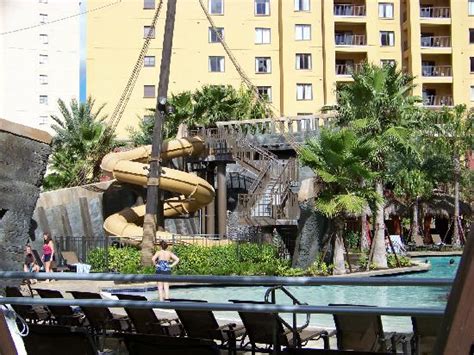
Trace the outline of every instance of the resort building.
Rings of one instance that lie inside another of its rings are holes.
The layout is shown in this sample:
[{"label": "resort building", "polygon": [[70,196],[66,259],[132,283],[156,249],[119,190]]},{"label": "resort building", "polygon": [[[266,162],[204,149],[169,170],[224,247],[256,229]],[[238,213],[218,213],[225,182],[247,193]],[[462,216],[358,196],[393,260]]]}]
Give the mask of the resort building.
[{"label": "resort building", "polygon": [[[198,0],[192,1],[178,1],[173,46],[169,92],[176,93],[186,90],[193,90],[207,84],[241,86],[241,78],[220,42],[216,30],[223,37],[239,65],[262,95],[269,98],[276,116],[287,116],[315,114],[325,105],[336,103],[335,91],[338,84],[351,81],[351,74],[365,61],[373,63],[396,63],[414,76],[417,86],[413,93],[424,97],[424,106],[435,107],[464,103],[471,107],[474,97],[474,0],[269,0],[201,0],[216,26],[213,30]],[[117,131],[120,137],[126,137],[128,127],[136,126],[139,120],[148,114],[147,109],[155,106],[166,8],[165,0],[156,28],[149,27],[159,0],[125,1],[103,10],[91,13],[87,19],[87,92],[101,103],[108,103],[107,111],[112,112],[131,73],[146,36],[152,36],[151,43],[133,92]],[[88,10],[104,5],[104,0],[88,0]]]},{"label": "resort building", "polygon": [[49,131],[51,122],[50,115],[58,113],[57,99],[61,98],[67,103],[73,98],[79,98],[79,61],[80,7],[78,1],[50,0],[0,0],[0,117],[21,124]]}]

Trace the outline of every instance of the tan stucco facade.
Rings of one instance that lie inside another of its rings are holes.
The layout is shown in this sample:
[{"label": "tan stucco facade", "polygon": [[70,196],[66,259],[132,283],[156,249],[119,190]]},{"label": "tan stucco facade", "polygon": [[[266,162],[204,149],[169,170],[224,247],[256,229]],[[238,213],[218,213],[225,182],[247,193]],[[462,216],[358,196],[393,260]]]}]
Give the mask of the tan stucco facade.
[{"label": "tan stucco facade", "polygon": [[[416,77],[415,94],[424,96],[426,105],[435,107],[464,103],[471,107],[471,88],[474,84],[474,76],[470,71],[470,56],[474,57],[474,44],[470,44],[470,28],[474,28],[474,17],[469,16],[469,0],[364,0],[341,1],[337,0],[267,0],[258,0],[262,14],[256,14],[256,0],[204,0],[207,6],[216,1],[223,3],[223,14],[212,14],[216,26],[224,28],[224,38],[241,67],[256,87],[271,87],[271,101],[276,116],[316,113],[325,105],[335,104],[336,83],[351,81],[350,73],[357,68],[357,64],[366,60],[379,64],[383,61],[395,61]],[[124,0],[118,5],[89,14],[87,22],[87,92],[95,97],[99,103],[107,103],[107,111],[112,112],[129,77],[144,40],[144,27],[150,23],[154,13],[154,9],[143,9],[149,0]],[[230,84],[237,87],[241,85],[241,79],[220,43],[210,43],[208,22],[197,0],[178,0],[169,89],[171,93],[195,89],[207,84]],[[144,98],[144,85],[154,85],[157,89],[166,5],[165,0],[156,31],[147,55],[155,57],[155,65],[143,67],[117,131],[124,139],[127,135],[127,127],[134,127],[146,113],[146,109],[155,106],[155,98]],[[210,56],[225,57],[223,72],[210,72],[209,60]],[[256,28],[270,29],[270,43],[256,43]],[[256,73],[256,57],[271,58],[266,66],[268,73]],[[94,8],[104,4],[104,0],[88,0],[88,8]],[[297,54],[311,59],[297,65]],[[305,91],[296,89],[299,83],[307,86]],[[311,26],[303,35],[301,25]],[[298,3],[303,7],[299,12],[295,7]]]}]

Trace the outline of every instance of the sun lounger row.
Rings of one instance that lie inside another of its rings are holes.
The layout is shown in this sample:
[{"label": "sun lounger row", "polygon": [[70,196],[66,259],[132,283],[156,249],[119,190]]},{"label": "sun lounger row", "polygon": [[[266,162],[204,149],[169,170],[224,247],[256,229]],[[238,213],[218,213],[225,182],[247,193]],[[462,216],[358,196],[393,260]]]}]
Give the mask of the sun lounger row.
[{"label": "sun lounger row", "polygon": [[[68,306],[57,306],[39,307],[13,305],[14,310],[30,324],[30,334],[26,344],[36,349],[35,354],[43,354],[39,349],[47,348],[47,336],[54,336],[54,344],[60,349],[63,339],[69,355],[74,355],[66,345],[74,341],[79,343],[76,349],[83,349],[76,354],[97,354],[97,349],[103,350],[107,337],[115,337],[124,341],[130,354],[164,354],[173,353],[186,354],[185,349],[202,349],[192,354],[217,354],[219,349],[224,349],[230,354],[236,354],[238,350],[250,350],[252,354],[285,349],[285,353],[296,354],[304,346],[310,341],[321,340],[323,349],[329,350],[329,337],[336,334],[338,349],[363,352],[392,353],[399,351],[415,354],[431,353],[441,321],[441,317],[412,317],[414,334],[384,333],[380,315],[333,315],[336,327],[335,332],[294,329],[276,314],[261,312],[239,311],[243,326],[232,323],[219,325],[212,311],[185,310],[177,309],[178,319],[159,319],[151,308],[125,308],[127,316],[113,315],[107,307],[81,307],[81,313]],[[71,291],[73,297],[79,299],[102,299],[98,293]],[[63,298],[59,291],[35,289],[42,298]],[[147,301],[144,296],[116,294],[120,300]],[[6,288],[8,297],[22,297],[21,292],[15,287]],[[264,304],[264,302],[234,300],[230,302],[253,305]],[[172,299],[171,302],[206,302],[197,300]],[[50,355],[58,352],[44,350]],[[329,305],[341,307],[354,305]],[[166,346],[170,347],[170,352],[165,352]],[[162,344],[158,353],[157,344]],[[182,349],[177,352],[171,349]]]}]

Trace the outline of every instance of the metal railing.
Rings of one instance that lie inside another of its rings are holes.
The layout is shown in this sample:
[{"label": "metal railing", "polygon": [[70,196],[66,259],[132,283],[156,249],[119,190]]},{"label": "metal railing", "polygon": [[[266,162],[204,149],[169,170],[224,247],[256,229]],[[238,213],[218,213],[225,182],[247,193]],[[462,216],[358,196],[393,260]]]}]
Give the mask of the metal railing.
[{"label": "metal railing", "polygon": [[422,76],[429,77],[451,77],[452,75],[452,66],[450,65],[423,65],[422,68]]},{"label": "metal railing", "polygon": [[351,75],[358,72],[362,69],[363,65],[361,64],[336,64],[335,69],[336,75]]},{"label": "metal railing", "polygon": [[334,4],[334,16],[342,16],[359,17],[366,16],[366,9],[365,5],[340,4]]},{"label": "metal railing", "polygon": [[[87,260],[88,254],[93,250],[98,248],[102,249],[106,249],[112,245],[116,243],[120,243],[119,238],[105,236],[95,237],[81,236],[83,237],[63,236],[55,236],[54,239],[56,246],[60,252],[65,251],[71,251],[75,252],[79,260],[80,261],[85,263]],[[59,263],[60,265],[64,262],[59,259]]]},{"label": "metal railing", "polygon": [[429,95],[423,97],[423,104],[426,106],[453,106],[454,104],[453,97],[451,96],[445,96]]},{"label": "metal railing", "polygon": [[450,7],[425,7],[421,6],[420,9],[420,17],[423,18],[450,18],[451,16],[450,11]]},{"label": "metal railing", "polygon": [[449,36],[421,36],[421,47],[427,47],[446,48],[451,47],[451,37]]},{"label": "metal railing", "polygon": [[335,45],[338,46],[364,46],[367,44],[366,39],[366,35],[360,35],[356,34],[352,35],[346,35],[348,34],[340,35],[336,34],[335,37]]}]

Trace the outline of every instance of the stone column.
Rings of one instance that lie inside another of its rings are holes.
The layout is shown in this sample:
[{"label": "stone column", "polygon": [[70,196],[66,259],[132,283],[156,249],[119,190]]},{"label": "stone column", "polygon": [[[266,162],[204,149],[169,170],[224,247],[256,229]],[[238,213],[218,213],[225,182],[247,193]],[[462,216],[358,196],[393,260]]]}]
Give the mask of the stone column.
[{"label": "stone column", "polygon": [[[206,207],[206,234],[215,234],[215,200],[213,199]],[[212,164],[207,172],[207,180],[214,188],[214,169]]]},{"label": "stone column", "polygon": [[217,181],[218,205],[217,203],[218,209],[218,233],[220,237],[226,236],[227,218],[227,197],[226,174],[226,163],[221,163],[217,165]]}]

